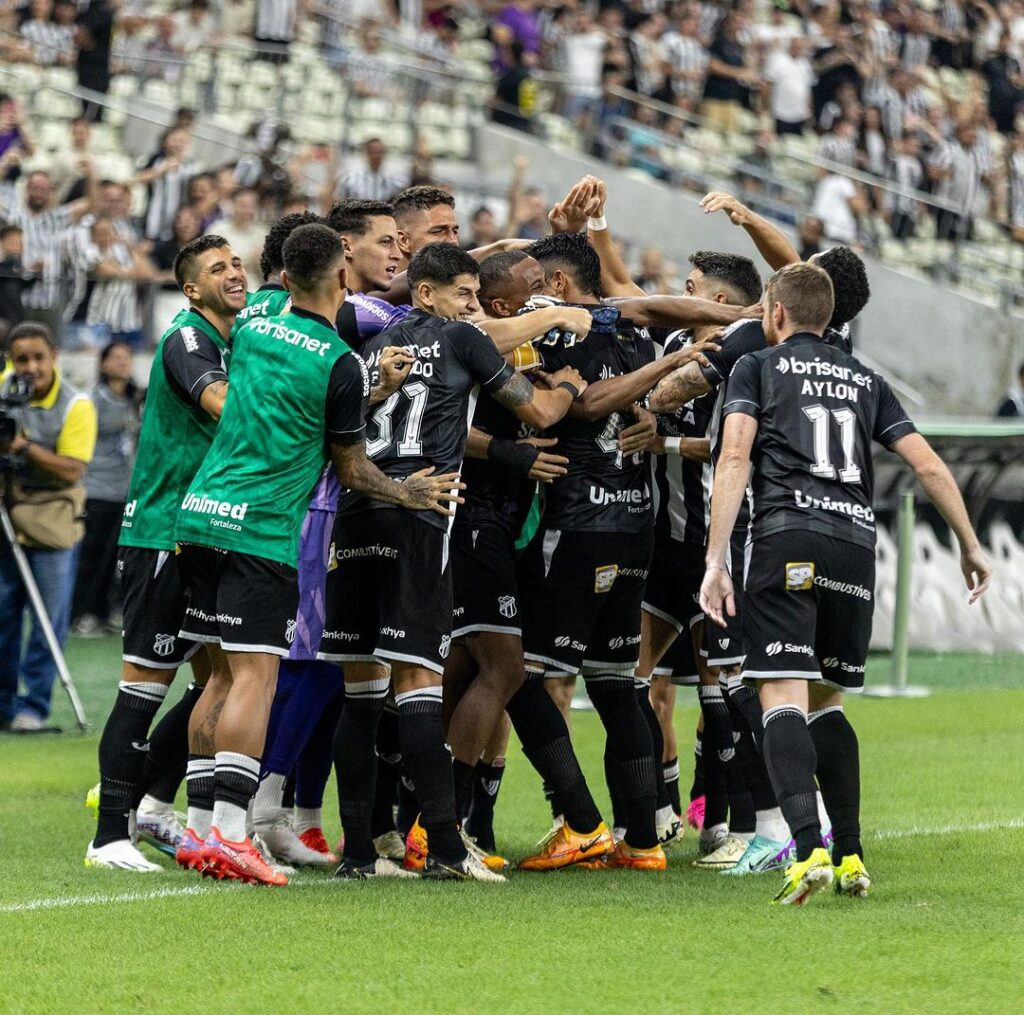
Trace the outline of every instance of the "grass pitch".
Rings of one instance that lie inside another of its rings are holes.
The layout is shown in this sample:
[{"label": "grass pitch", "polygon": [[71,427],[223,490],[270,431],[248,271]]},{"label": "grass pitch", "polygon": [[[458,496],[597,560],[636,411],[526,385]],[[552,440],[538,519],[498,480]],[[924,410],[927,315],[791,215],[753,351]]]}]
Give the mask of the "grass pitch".
[{"label": "grass pitch", "polygon": [[[910,679],[937,689],[931,699],[898,701],[860,700],[848,705],[863,748],[865,848],[875,887],[866,902],[818,896],[802,911],[769,906],[778,876],[737,879],[691,869],[694,835],[673,850],[667,874],[569,872],[511,876],[507,885],[336,883],[329,875],[302,874],[281,891],[216,884],[175,870],[148,876],[84,869],[82,859],[92,829],[83,794],[95,781],[98,734],[0,738],[0,1012],[145,1010],[410,1012],[843,1012],[1019,1012],[1024,982],[1024,915],[1019,874],[1024,858],[1021,757],[1024,751],[1024,661],[1020,656],[914,656]],[[498,841],[512,859],[527,853],[549,823],[537,778],[514,746],[498,806]],[[101,727],[113,698],[118,672],[118,642],[72,640],[68,656],[93,723]],[[574,737],[592,784],[603,792],[600,724],[592,714],[574,715]],[[689,691],[676,712],[681,745],[689,745],[698,710]],[[888,661],[879,657],[869,668],[869,683],[886,681]],[[58,687],[55,719],[72,728],[70,712]],[[326,815],[334,815],[333,786],[328,788]],[[336,819],[328,817],[328,837],[339,831]]]}]

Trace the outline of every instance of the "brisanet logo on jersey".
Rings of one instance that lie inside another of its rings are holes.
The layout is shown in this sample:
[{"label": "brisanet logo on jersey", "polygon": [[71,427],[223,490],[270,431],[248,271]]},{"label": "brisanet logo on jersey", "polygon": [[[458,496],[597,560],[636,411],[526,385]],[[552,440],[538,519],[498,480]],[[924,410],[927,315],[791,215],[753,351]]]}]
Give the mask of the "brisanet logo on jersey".
[{"label": "brisanet logo on jersey", "polygon": [[830,397],[855,402],[859,400],[860,389],[864,388],[870,391],[873,381],[873,375],[859,372],[843,364],[817,358],[811,361],[800,360],[794,356],[780,356],[776,365],[776,370],[781,373],[805,378],[801,387],[801,394],[816,397]]},{"label": "brisanet logo on jersey", "polygon": [[181,510],[214,516],[209,519],[211,526],[230,529],[234,531],[241,531],[242,526],[234,524],[230,519],[237,521],[244,520],[248,507],[248,501],[241,504],[234,504],[188,493],[183,501]]}]

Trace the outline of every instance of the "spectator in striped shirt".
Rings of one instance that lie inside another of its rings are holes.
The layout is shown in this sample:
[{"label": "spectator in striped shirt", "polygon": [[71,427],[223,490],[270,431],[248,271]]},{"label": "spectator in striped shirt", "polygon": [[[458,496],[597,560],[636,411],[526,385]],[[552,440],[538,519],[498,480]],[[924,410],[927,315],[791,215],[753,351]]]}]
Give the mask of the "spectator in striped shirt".
[{"label": "spectator in striped shirt", "polygon": [[705,48],[699,37],[700,20],[697,11],[691,7],[678,22],[676,30],[667,34],[664,40],[664,46],[672,87],[673,101],[676,106],[691,112],[696,110],[701,100],[709,57]]},{"label": "spectator in striped shirt", "polygon": [[74,59],[73,25],[67,24],[58,24],[53,20],[54,6],[52,0],[30,0],[30,17],[22,24],[19,33],[29,46],[36,62],[42,66],[70,66]]},{"label": "spectator in striped shirt", "polygon": [[857,160],[856,128],[851,120],[843,118],[836,123],[831,133],[823,136],[819,146],[819,155],[822,159],[852,168],[856,166]]},{"label": "spectator in striped shirt", "polygon": [[406,186],[406,181],[394,174],[385,171],[384,164],[387,154],[387,147],[381,139],[376,137],[366,140],[363,149],[365,168],[352,170],[342,175],[337,190],[337,199],[342,200],[353,199],[387,201]]},{"label": "spectator in striped shirt", "polygon": [[71,227],[91,210],[94,185],[91,162],[84,163],[89,196],[54,208],[54,189],[49,174],[39,169],[30,173],[26,181],[23,200],[10,200],[0,195],[0,219],[21,227],[24,233],[24,262],[30,271],[39,272],[41,277],[25,291],[23,299],[27,319],[46,323],[56,335],[60,321],[62,306],[67,294],[66,257],[67,241]]},{"label": "spectator in striped shirt", "polygon": [[184,203],[189,179],[195,174],[196,166],[189,160],[190,134],[185,129],[171,127],[161,138],[160,148],[147,162],[135,181],[147,185],[148,198],[144,221],[144,237],[153,241],[169,239],[171,230],[175,214]]}]

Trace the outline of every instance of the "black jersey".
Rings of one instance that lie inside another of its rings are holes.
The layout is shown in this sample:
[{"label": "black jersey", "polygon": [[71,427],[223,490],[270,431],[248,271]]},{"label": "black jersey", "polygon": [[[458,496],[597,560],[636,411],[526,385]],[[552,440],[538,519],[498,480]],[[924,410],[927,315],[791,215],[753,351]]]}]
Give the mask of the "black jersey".
[{"label": "black jersey", "polygon": [[[462,468],[462,481],[467,485],[464,493],[465,503],[458,508],[456,525],[468,525],[486,523],[499,524],[514,536],[519,532],[533,499],[536,483],[497,466],[493,462],[481,459],[465,458]],[[496,439],[516,441],[536,434],[536,430],[502,406],[485,392],[480,392],[472,422],[473,426]],[[551,452],[559,453],[556,445]]]},{"label": "black jersey", "polygon": [[[707,536],[708,488],[705,463],[672,454],[657,456],[655,461],[656,507],[656,529],[660,538],[665,537],[684,543],[702,546]],[[706,436],[716,396],[712,393],[692,400],[671,413],[658,414],[657,421],[659,435],[666,437],[701,438]],[[664,351],[667,356],[687,344],[686,332],[676,332],[665,342]]]},{"label": "black jersey", "polygon": [[758,432],[752,449],[754,508],[752,539],[791,529],[808,530],[874,548],[872,439],[887,446],[916,429],[885,380],[835,345],[826,344],[817,336],[801,332],[778,346],[752,353],[738,361],[728,380],[723,414],[741,413],[758,419]]},{"label": "black jersey", "polygon": [[[569,459],[568,473],[545,487],[544,525],[552,529],[628,532],[642,532],[654,526],[652,480],[648,453],[624,455],[618,449],[619,432],[636,422],[630,410],[621,410],[593,422],[575,418],[570,414],[546,432],[559,441],[553,450]],[[655,360],[655,349],[649,333],[621,317],[616,322],[591,331],[585,342],[568,347],[545,347],[545,368],[552,373],[564,366],[575,367],[589,384],[632,372]]]},{"label": "black jersey", "polygon": [[[439,474],[457,470],[461,467],[475,390],[478,385],[492,393],[504,387],[514,372],[500,355],[489,337],[473,324],[437,318],[415,309],[399,324],[383,331],[365,343],[362,353],[374,385],[378,382],[381,351],[388,346],[408,347],[417,357],[403,386],[375,408],[369,420],[366,435],[366,455],[388,476],[399,480],[432,465]],[[339,503],[339,515],[387,505],[355,493],[345,493]],[[426,521],[440,528],[447,527],[447,518],[434,512],[420,512]]]}]

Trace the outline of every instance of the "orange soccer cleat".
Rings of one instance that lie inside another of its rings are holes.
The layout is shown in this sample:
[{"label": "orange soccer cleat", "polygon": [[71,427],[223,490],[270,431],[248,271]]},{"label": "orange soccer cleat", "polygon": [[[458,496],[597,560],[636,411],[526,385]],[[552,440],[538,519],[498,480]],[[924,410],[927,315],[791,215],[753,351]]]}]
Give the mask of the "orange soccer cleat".
[{"label": "orange soccer cleat", "polygon": [[186,828],[183,833],[175,852],[175,861],[177,865],[187,870],[194,870],[202,873],[206,863],[202,860],[201,853],[204,844],[202,840],[192,828]]},{"label": "orange soccer cleat", "polygon": [[[331,849],[321,828],[311,827],[302,832],[297,838],[309,849],[324,856],[328,864],[336,864],[340,854],[335,854]],[[340,846],[343,846],[343,838]]]},{"label": "orange soccer cleat", "polygon": [[411,871],[423,871],[428,853],[428,846],[427,833],[420,823],[418,814],[408,833],[405,843],[405,854],[403,862],[404,869]]},{"label": "orange soccer cleat", "polygon": [[618,869],[651,870],[664,871],[667,867],[667,857],[660,844],[654,847],[645,849],[639,849],[629,846],[624,840],[616,845],[615,849],[590,866],[594,869]]},{"label": "orange soccer cleat", "polygon": [[614,842],[611,832],[603,821],[590,833],[579,833],[570,828],[568,824],[564,823],[555,828],[544,842],[539,853],[521,860],[518,866],[520,870],[535,871],[554,870],[602,857],[614,850]]},{"label": "orange soccer cleat", "polygon": [[222,838],[218,829],[214,826],[201,851],[201,858],[205,865],[202,874],[219,880],[234,879],[250,884],[280,886],[289,884],[287,876],[274,870],[264,859],[248,837],[240,842],[232,842]]}]

